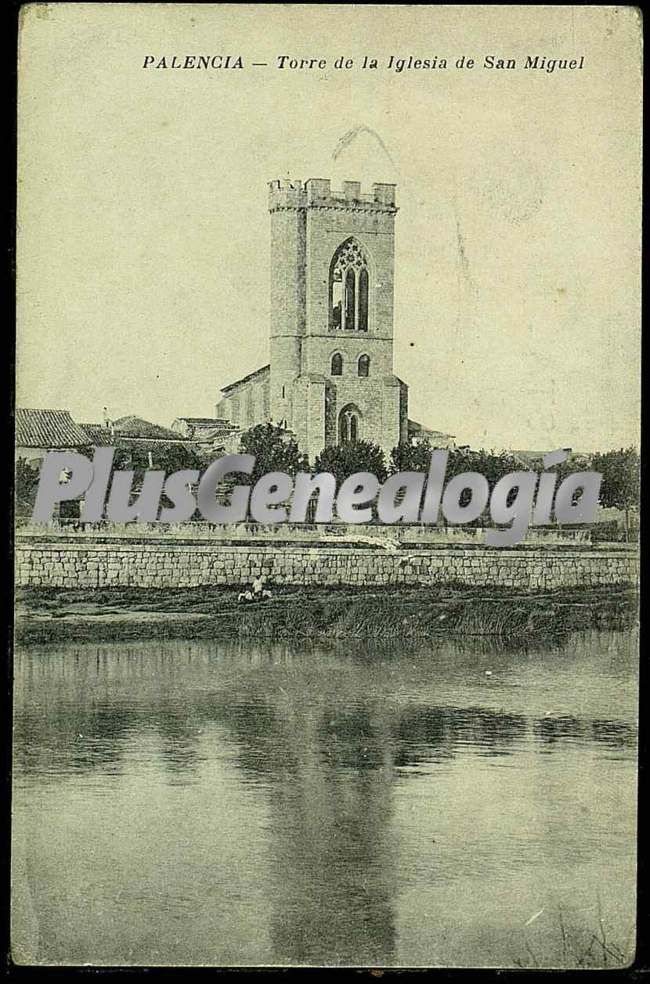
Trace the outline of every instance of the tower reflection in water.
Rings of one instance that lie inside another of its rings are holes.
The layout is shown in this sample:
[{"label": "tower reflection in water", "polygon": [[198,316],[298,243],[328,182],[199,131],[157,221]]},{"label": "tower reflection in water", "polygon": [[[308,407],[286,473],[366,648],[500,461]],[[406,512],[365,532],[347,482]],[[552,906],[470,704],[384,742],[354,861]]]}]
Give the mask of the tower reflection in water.
[{"label": "tower reflection in water", "polygon": [[[53,783],[75,783],[89,774],[113,794],[138,775],[164,799],[164,789],[192,790],[209,822],[203,830],[188,814],[184,836],[201,838],[200,851],[210,854],[210,833],[225,822],[229,787],[214,783],[212,765],[219,760],[233,770],[228,782],[238,784],[263,805],[262,815],[240,815],[236,821],[262,845],[254,859],[241,856],[240,865],[254,864],[265,911],[259,913],[260,940],[232,942],[231,963],[275,963],[383,965],[406,963],[399,947],[398,898],[409,877],[409,854],[395,810],[395,793],[420,782],[426,790],[460,758],[490,759],[575,743],[616,752],[634,749],[636,739],[633,717],[611,713],[612,686],[632,709],[634,673],[619,653],[607,663],[610,679],[603,681],[603,639],[582,638],[570,660],[565,651],[474,650],[455,642],[399,657],[362,650],[355,654],[282,646],[188,642],[83,645],[27,648],[16,659],[15,768],[18,800],[29,800],[29,789]],[[581,671],[581,713],[571,713],[571,694],[550,720],[545,714],[551,677],[558,695],[577,668]],[[186,875],[177,874],[173,857],[161,858],[172,879],[165,889],[170,899],[193,894]],[[119,872],[121,906],[138,890],[126,865]],[[229,885],[214,884],[209,891],[217,914],[221,895],[236,907],[238,897]],[[436,855],[428,863],[427,880],[450,879]],[[203,938],[195,955],[196,962],[210,963],[214,951],[210,938]],[[100,883],[121,859],[97,857],[97,879]],[[441,826],[451,805],[428,794],[425,809],[439,809]],[[152,959],[135,932],[134,963]],[[142,849],[161,852],[152,828],[151,840]],[[31,872],[48,859],[31,857]],[[418,796],[411,805],[417,829]],[[508,844],[503,847],[503,863],[508,864]],[[483,666],[491,666],[489,684]],[[462,843],[453,848],[462,857]]]}]

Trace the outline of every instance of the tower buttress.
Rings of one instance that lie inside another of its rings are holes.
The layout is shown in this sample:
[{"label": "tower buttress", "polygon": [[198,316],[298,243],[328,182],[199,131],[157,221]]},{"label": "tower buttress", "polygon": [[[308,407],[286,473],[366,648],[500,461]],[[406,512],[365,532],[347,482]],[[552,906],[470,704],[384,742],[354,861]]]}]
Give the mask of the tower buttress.
[{"label": "tower buttress", "polygon": [[270,385],[270,414],[273,422],[286,421],[288,426],[292,426],[292,388],[294,380],[302,373],[302,340],[305,330],[306,221],[306,195],[302,182],[274,181],[269,183],[269,209],[271,216],[271,306],[270,339],[271,372]]}]

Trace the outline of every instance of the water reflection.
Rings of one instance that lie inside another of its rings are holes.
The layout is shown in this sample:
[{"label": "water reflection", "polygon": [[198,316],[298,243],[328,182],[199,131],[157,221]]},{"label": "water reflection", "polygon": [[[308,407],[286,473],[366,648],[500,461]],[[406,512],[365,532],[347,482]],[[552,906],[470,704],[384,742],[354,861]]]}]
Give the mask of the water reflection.
[{"label": "water reflection", "polygon": [[[32,958],[45,962],[258,964],[281,963],[383,965],[512,963],[512,936],[521,930],[521,900],[571,903],[587,899],[605,875],[604,851],[618,862],[618,876],[609,879],[612,909],[623,924],[632,914],[636,686],[634,646],[623,633],[587,633],[550,649],[508,650],[451,641],[404,654],[248,644],[171,641],[25,648],[16,658],[14,757],[18,869],[15,935]],[[475,891],[494,895],[493,908],[473,902]],[[589,804],[602,786],[606,768],[608,792],[593,810]],[[83,883],[83,921],[74,891]]]}]

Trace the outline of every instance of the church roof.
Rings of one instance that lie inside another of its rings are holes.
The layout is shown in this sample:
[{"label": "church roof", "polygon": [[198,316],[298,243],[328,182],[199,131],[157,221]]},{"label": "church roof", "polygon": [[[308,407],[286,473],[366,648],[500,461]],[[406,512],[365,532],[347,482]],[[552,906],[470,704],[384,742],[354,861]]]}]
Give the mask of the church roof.
[{"label": "church roof", "polygon": [[408,421],[408,432],[421,433],[432,437],[453,438],[456,436],[451,434],[430,428],[420,422],[414,420],[409,418]]},{"label": "church roof", "polygon": [[270,364],[268,364],[220,389],[222,394],[226,395],[239,386],[262,376],[270,371]]}]

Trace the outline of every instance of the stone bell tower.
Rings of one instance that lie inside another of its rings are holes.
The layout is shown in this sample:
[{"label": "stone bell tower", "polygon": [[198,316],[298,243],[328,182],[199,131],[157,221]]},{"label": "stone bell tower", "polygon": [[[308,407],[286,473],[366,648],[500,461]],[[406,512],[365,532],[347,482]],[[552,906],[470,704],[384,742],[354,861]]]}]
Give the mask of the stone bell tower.
[{"label": "stone bell tower", "polygon": [[393,322],[395,185],[374,183],[371,194],[362,194],[360,182],[344,181],[342,192],[331,191],[329,179],[311,179],[303,183],[274,181],[269,184],[269,209],[271,216],[271,325],[270,414],[272,421],[285,423],[312,461],[324,446],[366,439],[379,445],[386,453],[407,436],[407,387],[393,373]]}]

